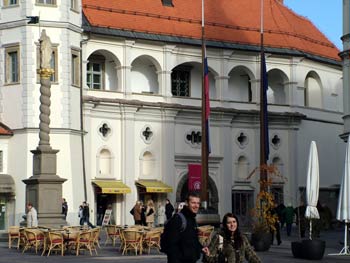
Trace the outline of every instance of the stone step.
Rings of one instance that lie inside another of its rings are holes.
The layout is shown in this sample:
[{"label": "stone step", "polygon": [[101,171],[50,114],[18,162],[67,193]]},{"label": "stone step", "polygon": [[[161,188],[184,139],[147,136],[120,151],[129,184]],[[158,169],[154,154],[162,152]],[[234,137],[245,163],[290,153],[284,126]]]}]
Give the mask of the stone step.
[{"label": "stone step", "polygon": [[0,231],[0,242],[8,242],[8,235],[6,231]]}]

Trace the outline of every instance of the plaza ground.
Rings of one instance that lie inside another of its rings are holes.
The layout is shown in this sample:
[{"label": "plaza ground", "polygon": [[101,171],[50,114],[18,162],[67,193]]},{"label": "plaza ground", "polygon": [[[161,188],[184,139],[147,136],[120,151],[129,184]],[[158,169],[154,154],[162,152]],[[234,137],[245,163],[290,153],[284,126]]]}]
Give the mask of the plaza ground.
[{"label": "plaza ground", "polygon": [[[28,251],[23,254],[14,248],[8,249],[7,242],[0,242],[0,262],[12,263],[35,262],[50,262],[54,263],[58,262],[71,263],[85,262],[83,263],[96,262],[122,262],[131,263],[135,262],[150,263],[166,263],[166,256],[153,250],[150,255],[135,255],[131,253],[122,256],[116,247],[112,247],[110,243],[105,246],[104,243],[104,236],[101,237],[101,247],[98,251],[98,255],[90,256],[88,252],[78,256],[68,254],[62,257],[54,254],[49,257],[41,256],[33,251]],[[293,257],[291,251],[291,242],[299,240],[295,229],[294,227],[291,238],[286,236],[285,230],[282,230],[282,244],[279,246],[273,244],[268,252],[258,252],[259,257],[262,259],[262,262],[275,263],[288,262],[332,262],[337,263],[346,262],[350,262],[350,256],[330,256],[329,253],[338,253],[343,247],[341,243],[344,239],[344,228],[339,228],[321,233],[321,239],[326,241],[326,250],[323,259],[315,261],[298,259]]]}]

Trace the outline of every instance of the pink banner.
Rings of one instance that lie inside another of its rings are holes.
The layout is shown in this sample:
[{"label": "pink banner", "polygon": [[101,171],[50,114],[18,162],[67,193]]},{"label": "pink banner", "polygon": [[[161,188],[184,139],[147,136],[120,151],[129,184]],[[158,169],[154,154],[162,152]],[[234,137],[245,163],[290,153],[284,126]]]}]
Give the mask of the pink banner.
[{"label": "pink banner", "polygon": [[201,173],[202,169],[201,168],[201,164],[188,164],[188,187],[189,191],[200,191],[201,189]]}]

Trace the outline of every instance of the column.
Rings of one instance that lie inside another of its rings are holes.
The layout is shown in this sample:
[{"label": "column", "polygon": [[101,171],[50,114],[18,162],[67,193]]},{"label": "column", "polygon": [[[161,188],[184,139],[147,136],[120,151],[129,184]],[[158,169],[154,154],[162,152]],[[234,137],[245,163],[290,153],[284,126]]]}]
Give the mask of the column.
[{"label": "column", "polygon": [[343,139],[346,139],[350,131],[350,73],[350,0],[343,0],[343,34],[342,38],[343,44],[343,51],[339,54],[342,58],[343,62],[343,97],[344,101],[343,105],[344,109],[343,108],[344,114],[343,118],[344,120],[344,132],[342,135]]}]

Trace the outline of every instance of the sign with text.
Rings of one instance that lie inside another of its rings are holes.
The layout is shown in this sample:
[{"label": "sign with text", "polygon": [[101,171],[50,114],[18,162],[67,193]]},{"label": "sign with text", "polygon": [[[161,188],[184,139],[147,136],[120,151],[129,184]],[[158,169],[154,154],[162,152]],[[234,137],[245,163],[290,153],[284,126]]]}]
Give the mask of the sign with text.
[{"label": "sign with text", "polygon": [[112,209],[106,209],[103,219],[102,224],[102,226],[107,225],[109,224],[111,217],[112,213]]},{"label": "sign with text", "polygon": [[202,170],[201,168],[201,164],[188,164],[188,187],[189,191],[200,191],[201,189],[201,174]]}]

